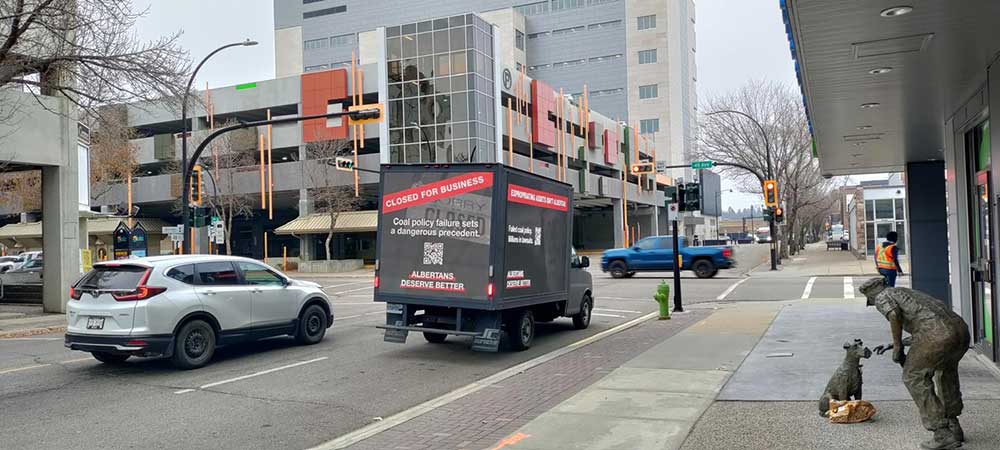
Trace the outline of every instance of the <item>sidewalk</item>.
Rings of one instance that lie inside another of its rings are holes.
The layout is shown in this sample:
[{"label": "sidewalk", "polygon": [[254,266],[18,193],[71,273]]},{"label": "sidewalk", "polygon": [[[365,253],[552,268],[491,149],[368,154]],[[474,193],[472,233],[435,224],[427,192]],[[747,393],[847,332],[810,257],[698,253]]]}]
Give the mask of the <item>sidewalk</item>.
[{"label": "sidewalk", "polygon": [[10,304],[0,304],[0,339],[21,337],[65,331],[66,319],[65,314],[52,314],[42,313],[42,305]]},{"label": "sidewalk", "polygon": [[[527,449],[621,449],[750,450],[915,449],[930,435],[921,428],[916,408],[900,382],[900,369],[886,355],[864,361],[865,396],[880,411],[873,421],[856,425],[833,425],[818,416],[817,401],[830,376],[843,358],[842,342],[861,337],[870,348],[886,341],[889,335],[884,319],[861,301],[813,300],[803,301],[730,304],[623,365],[610,374],[521,427],[494,448]],[[1000,379],[970,351],[960,368],[966,411],[962,418],[968,440],[965,449],[1000,449]]]},{"label": "sidewalk", "polygon": [[[782,260],[778,271],[771,271],[769,265],[760,266],[752,273],[756,277],[855,276],[878,275],[874,262],[871,258],[859,259],[849,252],[832,250],[827,251],[824,243],[806,245],[806,249],[798,254]],[[907,255],[900,255],[900,263],[905,271],[909,270],[909,260]]]}]

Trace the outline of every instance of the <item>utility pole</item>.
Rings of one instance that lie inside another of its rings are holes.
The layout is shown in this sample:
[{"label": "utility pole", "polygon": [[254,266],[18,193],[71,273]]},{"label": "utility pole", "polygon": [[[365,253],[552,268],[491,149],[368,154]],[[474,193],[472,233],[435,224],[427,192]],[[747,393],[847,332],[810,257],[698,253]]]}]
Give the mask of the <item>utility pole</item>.
[{"label": "utility pole", "polygon": [[679,250],[679,242],[678,221],[675,217],[672,221],[672,235],[673,257],[674,257],[673,266],[674,296],[674,305],[673,312],[683,312],[680,271],[681,269],[682,259]]}]

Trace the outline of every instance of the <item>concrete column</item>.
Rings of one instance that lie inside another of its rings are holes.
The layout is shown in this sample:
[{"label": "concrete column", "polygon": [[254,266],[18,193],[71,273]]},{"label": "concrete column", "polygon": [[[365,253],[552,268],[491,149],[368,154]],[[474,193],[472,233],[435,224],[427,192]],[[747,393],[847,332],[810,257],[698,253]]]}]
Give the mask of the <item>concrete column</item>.
[{"label": "concrete column", "polygon": [[659,218],[661,211],[661,207],[655,205],[652,209],[651,218],[651,235],[660,235],[660,228],[659,224],[660,222]]},{"label": "concrete column", "polygon": [[947,225],[946,188],[944,174],[945,165],[943,161],[908,163],[906,167],[906,179],[908,219],[910,268],[902,268],[911,275],[913,289],[925,292],[943,300],[951,306],[948,272],[948,256]]},{"label": "concrete column", "polygon": [[623,229],[623,203],[621,199],[612,199],[612,205],[614,244],[617,249],[625,246],[625,239]]},{"label": "concrete column", "polygon": [[[43,271],[43,308],[45,312],[61,313],[65,311],[65,304],[70,286],[80,275],[79,253],[80,245],[79,233],[82,228],[79,219],[78,202],[77,159],[74,151],[71,157],[65,158],[65,166],[51,166],[42,168],[42,207],[43,219],[42,223],[44,264]],[[70,144],[75,149],[75,132]]]}]

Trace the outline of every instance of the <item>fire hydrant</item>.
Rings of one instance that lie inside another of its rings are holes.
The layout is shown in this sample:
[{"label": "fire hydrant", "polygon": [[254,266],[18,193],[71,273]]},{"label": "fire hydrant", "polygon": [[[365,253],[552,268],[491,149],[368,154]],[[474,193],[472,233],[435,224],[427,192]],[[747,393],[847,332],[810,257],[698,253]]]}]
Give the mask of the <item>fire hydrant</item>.
[{"label": "fire hydrant", "polygon": [[659,305],[659,320],[670,320],[670,298],[669,294],[670,290],[670,286],[665,282],[661,280],[661,284],[658,285],[656,293],[654,295],[654,299]]}]

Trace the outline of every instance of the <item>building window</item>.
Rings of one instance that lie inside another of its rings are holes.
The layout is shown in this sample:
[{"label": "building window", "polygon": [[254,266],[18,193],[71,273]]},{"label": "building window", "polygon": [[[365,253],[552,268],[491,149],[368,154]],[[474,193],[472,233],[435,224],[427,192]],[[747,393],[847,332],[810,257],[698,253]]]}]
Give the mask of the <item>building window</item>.
[{"label": "building window", "polygon": [[551,11],[559,11],[573,9],[582,8],[585,4],[584,0],[551,0]]},{"label": "building window", "polygon": [[325,64],[323,64],[321,65],[306,66],[304,69],[305,72],[310,72],[314,71],[325,70],[329,67]]},{"label": "building window", "polygon": [[656,29],[656,15],[646,15],[637,17],[638,30]]},{"label": "building window", "polygon": [[611,21],[603,22],[588,25],[588,30],[597,30],[601,29],[614,28],[618,27],[622,25],[622,20],[615,20]]},{"label": "building window", "polygon": [[316,39],[308,40],[304,41],[304,50],[314,50],[326,48],[328,44],[328,38],[322,38],[320,39]]},{"label": "building window", "polygon": [[328,15],[346,12],[348,7],[345,4],[340,6],[313,11],[303,12],[303,19],[313,18]]},{"label": "building window", "polygon": [[642,50],[638,52],[639,64],[651,64],[657,62],[657,49],[652,49],[650,50]]},{"label": "building window", "polygon": [[616,2],[620,0],[587,0],[587,5],[590,6],[594,6],[599,5]]},{"label": "building window", "polygon": [[352,33],[350,34],[346,34],[330,37],[330,46],[332,47],[353,46],[356,41],[356,35]]},{"label": "building window", "polygon": [[551,33],[553,35],[559,35],[572,33],[581,32],[586,30],[586,26],[578,26],[553,30]]},{"label": "building window", "polygon": [[302,0],[302,4],[307,4],[316,3],[324,0]]},{"label": "building window", "polygon": [[658,97],[658,84],[653,84],[651,85],[645,85],[639,86],[639,99],[649,99]]},{"label": "building window", "polygon": [[549,0],[544,1],[521,5],[516,6],[513,8],[522,14],[522,15],[527,16],[541,15],[549,12]]},{"label": "building window", "polygon": [[528,40],[532,39],[536,39],[538,38],[549,34],[549,32],[540,32],[536,33],[532,33],[527,35]]},{"label": "building window", "polygon": [[640,134],[650,134],[654,133],[659,132],[659,119],[641,119],[640,122]]},{"label": "building window", "polygon": [[519,50],[525,50],[525,34],[519,30],[515,30],[515,47]]}]

